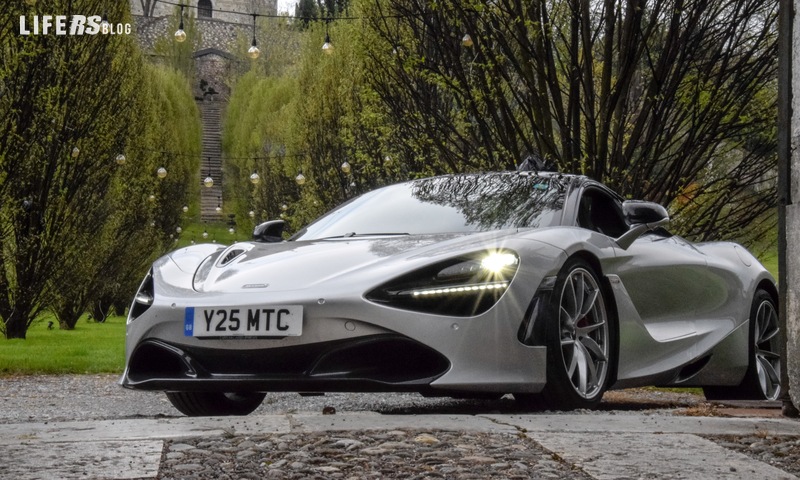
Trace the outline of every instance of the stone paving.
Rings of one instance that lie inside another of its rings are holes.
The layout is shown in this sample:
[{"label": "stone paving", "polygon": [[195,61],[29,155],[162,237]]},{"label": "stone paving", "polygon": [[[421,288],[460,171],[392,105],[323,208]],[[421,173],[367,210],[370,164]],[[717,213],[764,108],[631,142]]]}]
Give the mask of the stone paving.
[{"label": "stone paving", "polygon": [[792,474],[700,436],[735,435],[785,436],[799,443],[800,424],[793,419],[767,418],[682,417],[646,414],[587,414],[383,415],[373,413],[317,414],[317,413],[195,419],[183,417],[176,418],[6,424],[0,426],[0,447],[16,461],[0,463],[0,478],[32,479],[77,478],[245,479],[250,478],[587,478],[727,478],[770,479],[797,478]]},{"label": "stone paving", "polygon": [[130,391],[118,387],[116,375],[68,375],[0,378],[0,447],[8,460],[0,463],[0,479],[92,479],[405,478],[790,478],[800,474],[800,422],[781,417],[779,405],[774,402],[740,402],[728,404],[709,402],[695,393],[641,389],[608,392],[597,411],[553,412],[527,412],[510,399],[479,401],[427,398],[414,394],[334,394],[321,397],[302,397],[295,394],[272,394],[256,412],[246,417],[182,418],[161,393]]}]

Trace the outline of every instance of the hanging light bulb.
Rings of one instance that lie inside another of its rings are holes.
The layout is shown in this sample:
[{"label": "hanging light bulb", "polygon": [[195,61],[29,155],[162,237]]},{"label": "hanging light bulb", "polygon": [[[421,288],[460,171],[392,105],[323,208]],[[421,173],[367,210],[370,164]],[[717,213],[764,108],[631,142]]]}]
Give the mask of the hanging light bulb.
[{"label": "hanging light bulb", "polygon": [[332,54],[334,50],[334,46],[333,46],[329,36],[326,32],[326,35],[325,40],[322,46],[322,49],[324,53],[328,54]]},{"label": "hanging light bulb", "polygon": [[255,185],[259,184],[260,182],[260,177],[257,172],[254,171],[250,176],[249,178],[251,183]]},{"label": "hanging light bulb", "polygon": [[248,55],[251,59],[256,60],[260,55],[260,49],[257,47],[255,38],[253,38],[252,43],[249,49],[248,50]]},{"label": "hanging light bulb", "polygon": [[216,208],[215,209],[217,213],[220,213],[222,211],[221,202],[221,196],[219,196],[218,199],[218,204]]},{"label": "hanging light bulb", "polygon": [[233,227],[230,227],[232,228],[228,228],[230,229],[228,230],[230,234],[234,234],[235,231]]},{"label": "hanging light bulb", "polygon": [[126,163],[126,159],[125,155],[120,153],[115,158],[116,163],[119,165],[123,165]]},{"label": "hanging light bulb", "polygon": [[151,221],[150,223],[150,227],[154,227],[156,226],[156,222],[155,221]]},{"label": "hanging light bulb", "polygon": [[154,194],[150,194],[148,197],[148,199],[150,202],[154,202],[156,198]]},{"label": "hanging light bulb", "polygon": [[185,204],[182,208],[182,211],[185,213],[187,213],[189,209],[190,208],[186,205]]},{"label": "hanging light bulb", "polygon": [[260,55],[260,51],[257,46],[256,35],[256,22],[257,14],[253,12],[253,35],[252,39],[251,46],[248,50],[248,56],[253,60],[257,59]]},{"label": "hanging light bulb", "polygon": [[384,159],[384,163],[387,164],[387,165],[392,163],[392,158],[388,155],[386,155]]},{"label": "hanging light bulb", "polygon": [[176,231],[179,235],[180,234],[182,233],[182,229],[179,225],[176,229]]},{"label": "hanging light bulb", "polygon": [[174,33],[175,40],[180,43],[184,42],[186,40],[187,36],[184,30],[183,11],[184,7],[181,5],[180,17],[180,21],[178,30]]},{"label": "hanging light bulb", "polygon": [[167,175],[167,170],[163,167],[159,167],[157,171],[157,175],[159,179],[162,179],[166,177]]},{"label": "hanging light bulb", "polygon": [[332,20],[328,17],[326,20],[326,30],[325,39],[324,43],[322,47],[323,52],[327,54],[332,54],[334,49],[330,39],[329,32],[329,24]]},{"label": "hanging light bulb", "polygon": [[343,162],[340,168],[346,174],[351,172],[351,165],[346,161],[344,162]]},{"label": "hanging light bulb", "polygon": [[76,146],[75,146],[72,151],[71,154],[72,158],[76,158],[78,157],[80,153],[80,149]]},{"label": "hanging light bulb", "polygon": [[204,183],[204,186],[209,188],[213,187],[214,183],[213,179],[209,174],[204,180],[203,185]]},{"label": "hanging light bulb", "polygon": [[248,214],[250,218],[254,218],[255,216],[255,212],[251,210]]},{"label": "hanging light bulb", "polygon": [[462,45],[466,47],[471,47],[475,44],[474,43],[471,37],[467,32],[462,38]]},{"label": "hanging light bulb", "polygon": [[295,178],[296,183],[301,186],[305,184],[306,182],[306,178],[301,171]]},{"label": "hanging light bulb", "polygon": [[288,207],[286,204],[282,204],[281,206],[281,210],[284,211],[285,211],[289,208]]},{"label": "hanging light bulb", "polygon": [[207,239],[209,235],[207,231],[204,230],[204,232],[202,234],[203,239]]}]

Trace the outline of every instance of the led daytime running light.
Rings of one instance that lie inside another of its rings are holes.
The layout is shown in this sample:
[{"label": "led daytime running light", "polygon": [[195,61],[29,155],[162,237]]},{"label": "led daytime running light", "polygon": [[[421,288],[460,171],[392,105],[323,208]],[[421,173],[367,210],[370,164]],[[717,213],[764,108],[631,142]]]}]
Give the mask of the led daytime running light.
[{"label": "led daytime running light", "polygon": [[464,285],[441,288],[434,288],[412,291],[413,297],[427,296],[447,295],[465,293],[470,293],[480,291],[505,290],[509,284],[508,280],[477,285]]}]

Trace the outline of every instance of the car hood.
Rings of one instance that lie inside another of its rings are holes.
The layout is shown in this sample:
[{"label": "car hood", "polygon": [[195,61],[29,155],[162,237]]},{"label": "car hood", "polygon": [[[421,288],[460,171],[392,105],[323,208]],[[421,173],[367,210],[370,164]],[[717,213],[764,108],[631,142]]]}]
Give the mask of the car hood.
[{"label": "car hood", "polygon": [[429,256],[433,257],[451,252],[455,255],[464,251],[474,244],[483,244],[492,237],[497,237],[497,233],[485,234],[450,234],[336,239],[274,243],[260,243],[248,242],[238,243],[217,251],[207,257],[201,262],[194,275],[193,288],[200,292],[235,292],[264,290],[272,292],[296,290],[313,287],[327,282],[338,281],[357,272],[365,280],[373,275],[362,273],[368,270],[383,279],[403,273],[406,265],[412,268]]}]

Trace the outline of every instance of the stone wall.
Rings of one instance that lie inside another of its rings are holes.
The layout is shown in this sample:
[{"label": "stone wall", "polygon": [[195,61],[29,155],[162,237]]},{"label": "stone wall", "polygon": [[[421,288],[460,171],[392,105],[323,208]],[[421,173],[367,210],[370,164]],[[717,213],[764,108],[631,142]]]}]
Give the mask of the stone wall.
[{"label": "stone wall", "polygon": [[[146,53],[154,56],[156,42],[161,38],[173,41],[179,9],[175,4],[185,4],[184,16],[194,18],[193,25],[199,32],[200,43],[195,47],[195,77],[192,81],[195,98],[207,100],[226,100],[230,93],[229,83],[238,69],[248,61],[246,52],[249,47],[253,32],[252,13],[263,15],[275,15],[277,11],[277,0],[171,0],[167,3],[155,0],[130,0],[135,33],[139,43]],[[202,16],[198,7],[211,4],[211,17]],[[143,7],[147,2],[154,6],[149,16],[144,16]]]},{"label": "stone wall", "polygon": [[[232,23],[252,24],[252,17],[246,16],[254,13],[265,15],[275,15],[277,11],[277,0],[207,0],[212,5],[211,18]],[[184,10],[184,15],[198,16],[198,4],[200,0],[169,0],[170,3],[165,3],[154,0],[149,1],[156,2],[151,15],[155,17],[169,16],[174,14],[180,9],[175,4],[182,3],[187,6]],[[143,0],[130,0],[131,10],[134,16],[143,16]],[[228,12],[240,12],[248,15],[241,15]]]},{"label": "stone wall", "polygon": [[[191,81],[195,98],[199,100],[227,100],[230,95],[230,82],[239,68],[247,65],[248,60],[246,53],[252,33],[252,27],[237,23],[231,23],[219,20],[199,18],[193,24],[200,32],[200,41],[195,50],[195,77]],[[134,28],[136,37],[143,50],[152,56],[156,56],[155,49],[156,42],[163,38],[173,42],[174,22],[170,17],[152,17],[134,16]]]},{"label": "stone wall", "polygon": [[[784,299],[786,316],[787,359],[782,366],[788,370],[789,391],[793,405],[800,408],[800,54],[800,17],[794,14],[800,7],[800,0],[793,0],[794,12],[790,13],[791,18],[789,23],[792,36],[791,45],[791,82],[791,117],[789,123],[789,133],[791,158],[789,158],[789,191],[786,208],[786,227],[785,231],[786,247],[786,263],[783,267],[786,271],[782,276],[786,283],[784,288],[786,295]],[[783,9],[789,2],[782,2]],[[780,33],[789,34],[785,29]]]},{"label": "stone wall", "polygon": [[209,49],[197,52],[195,59],[195,71],[196,79],[193,83],[193,92],[196,98],[208,101],[225,101],[229,99],[231,91],[230,79],[234,78],[241,61],[233,56],[215,49]]},{"label": "stone wall", "polygon": [[[200,18],[195,20],[194,26],[200,30],[200,43],[197,47],[197,51],[212,48],[227,52],[239,57],[244,57],[252,35],[252,27],[244,24],[226,22],[218,20]],[[134,30],[139,43],[145,52],[153,53],[156,42],[159,38],[167,38],[172,40],[174,33],[169,25],[173,24],[170,17],[150,17],[134,16]],[[245,51],[237,52],[242,46]]]}]

